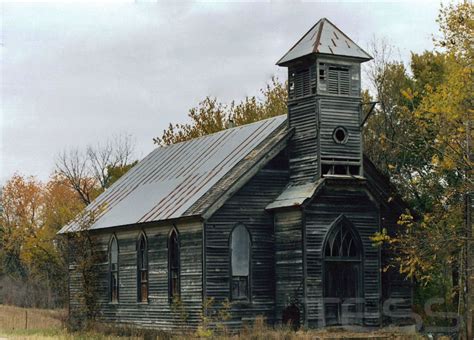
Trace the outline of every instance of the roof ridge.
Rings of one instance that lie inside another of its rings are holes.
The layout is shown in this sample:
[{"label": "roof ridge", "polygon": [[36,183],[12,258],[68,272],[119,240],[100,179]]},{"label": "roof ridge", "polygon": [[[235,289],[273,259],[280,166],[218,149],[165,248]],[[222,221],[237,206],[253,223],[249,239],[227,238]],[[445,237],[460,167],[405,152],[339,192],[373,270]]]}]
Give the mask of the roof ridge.
[{"label": "roof ridge", "polygon": [[274,119],[281,118],[282,116],[286,116],[286,113],[263,119],[253,122],[237,126],[231,128],[227,128],[222,130],[200,136],[199,136],[186,140],[175,143],[162,146],[160,146],[154,150],[158,149],[167,148],[171,147],[175,145],[181,145],[188,142],[210,137],[218,134],[222,134],[226,132],[243,128],[251,126],[255,124],[260,124],[266,121]]},{"label": "roof ridge", "polygon": [[285,53],[283,57],[279,59],[276,63],[276,65],[278,65],[284,57],[298,45],[320,22],[325,18],[321,18],[323,19],[318,20],[297,42]]},{"label": "roof ridge", "polygon": [[368,53],[355,42],[337,26],[328,19],[326,18],[323,19],[336,29],[347,39],[358,47],[363,52],[369,56],[373,59],[370,55],[369,53]]},{"label": "roof ridge", "polygon": [[314,25],[278,60],[277,65],[282,66],[286,66],[292,61],[296,60],[316,54],[337,56],[349,58],[359,59],[361,62],[373,59],[369,54],[352,40],[347,35],[328,19],[323,17]]}]

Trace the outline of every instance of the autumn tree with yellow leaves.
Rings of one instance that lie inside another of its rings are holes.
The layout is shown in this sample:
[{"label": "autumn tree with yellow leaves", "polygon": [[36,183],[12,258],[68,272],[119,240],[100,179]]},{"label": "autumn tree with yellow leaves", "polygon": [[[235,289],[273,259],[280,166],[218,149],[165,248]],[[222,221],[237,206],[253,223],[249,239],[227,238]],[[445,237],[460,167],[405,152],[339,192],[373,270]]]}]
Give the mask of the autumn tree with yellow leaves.
[{"label": "autumn tree with yellow leaves", "polygon": [[45,185],[32,177],[27,177],[16,174],[4,186],[1,199],[3,210],[0,220],[0,258],[2,262],[3,273],[6,277],[3,284],[3,298],[5,303],[27,306],[46,307],[56,307],[65,305],[67,274],[64,241],[56,235],[58,230],[80,212],[84,206],[74,191],[70,189],[60,177],[54,175]]},{"label": "autumn tree with yellow leaves", "polygon": [[[441,32],[434,37],[435,50],[412,55],[410,66],[411,74],[406,71],[404,65],[396,62],[388,62],[380,72],[375,72],[374,82],[379,85],[377,97],[381,104],[373,118],[369,121],[365,134],[367,151],[376,164],[389,174],[412,208],[412,212],[408,212],[400,218],[398,235],[389,236],[384,232],[374,237],[374,241],[388,244],[393,250],[399,270],[417,282],[419,287],[417,297],[420,303],[427,297],[443,297],[446,302],[445,308],[454,310],[466,320],[467,310],[464,293],[469,274],[466,267],[470,256],[467,252],[472,225],[466,225],[465,198],[468,193],[474,192],[472,146],[474,95],[474,84],[472,76],[474,39],[473,5],[467,2],[441,8],[438,20]],[[386,105],[385,97],[391,102]]]}]

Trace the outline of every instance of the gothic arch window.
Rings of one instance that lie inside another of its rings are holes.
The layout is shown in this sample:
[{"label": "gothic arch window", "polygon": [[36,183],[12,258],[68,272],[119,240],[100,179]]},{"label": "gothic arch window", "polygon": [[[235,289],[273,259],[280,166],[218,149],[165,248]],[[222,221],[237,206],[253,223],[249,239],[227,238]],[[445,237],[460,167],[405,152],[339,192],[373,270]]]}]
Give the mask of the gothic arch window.
[{"label": "gothic arch window", "polygon": [[247,228],[241,223],[234,227],[231,233],[229,242],[231,262],[231,296],[232,300],[249,300],[250,294],[250,277],[251,255],[251,236]]},{"label": "gothic arch window", "polygon": [[325,256],[326,260],[341,259],[357,260],[360,259],[361,253],[358,237],[356,233],[347,221],[343,220],[336,224],[332,229],[328,235],[325,246]]},{"label": "gothic arch window", "polygon": [[358,233],[349,220],[345,216],[341,215],[333,224],[328,232],[324,245],[323,252],[324,279],[325,317],[326,325],[328,326],[344,324],[348,322],[355,324],[361,324],[361,320],[354,318],[348,321],[346,316],[351,315],[359,311],[363,308],[359,299],[363,296],[362,283],[363,247]]},{"label": "gothic arch window", "polygon": [[148,302],[148,248],[146,235],[142,232],[139,237],[137,243],[137,300],[140,302]]},{"label": "gothic arch window", "polygon": [[169,295],[169,299],[171,300],[176,297],[180,297],[180,248],[179,235],[176,229],[174,227],[170,233],[168,239],[168,279]]},{"label": "gothic arch window", "polygon": [[117,239],[115,235],[112,235],[111,239],[109,243],[108,257],[109,261],[109,300],[112,302],[118,302],[119,296],[119,251]]}]

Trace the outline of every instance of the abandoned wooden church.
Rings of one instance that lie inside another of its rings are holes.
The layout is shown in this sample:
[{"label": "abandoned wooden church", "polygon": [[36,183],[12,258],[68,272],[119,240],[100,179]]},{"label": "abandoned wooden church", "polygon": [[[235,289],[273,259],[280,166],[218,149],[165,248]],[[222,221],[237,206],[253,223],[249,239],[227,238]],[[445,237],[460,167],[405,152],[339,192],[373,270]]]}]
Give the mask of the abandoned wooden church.
[{"label": "abandoned wooden church", "polygon": [[[291,322],[308,327],[348,324],[379,326],[388,318],[393,320],[400,312],[406,316],[411,304],[411,286],[394,272],[381,270],[388,256],[372,243],[371,236],[382,228],[392,231],[404,206],[396,196],[387,180],[363,154],[361,131],[364,120],[361,99],[360,64],[372,58],[327,19],[320,19],[276,64],[288,68],[288,112],[276,117],[154,150],[90,205],[87,211],[100,211],[90,229],[98,255],[96,291],[100,321],[164,329],[179,327],[173,305],[179,299],[189,327],[199,324],[205,302],[214,297],[213,309],[223,308],[222,302],[229,300],[229,327],[238,328],[263,315],[269,323]],[[79,310],[78,291],[82,289],[73,251],[69,259],[70,311],[72,315]],[[62,228],[61,233],[71,235],[79,228],[76,222]],[[392,301],[388,309],[384,303],[387,299]]]}]

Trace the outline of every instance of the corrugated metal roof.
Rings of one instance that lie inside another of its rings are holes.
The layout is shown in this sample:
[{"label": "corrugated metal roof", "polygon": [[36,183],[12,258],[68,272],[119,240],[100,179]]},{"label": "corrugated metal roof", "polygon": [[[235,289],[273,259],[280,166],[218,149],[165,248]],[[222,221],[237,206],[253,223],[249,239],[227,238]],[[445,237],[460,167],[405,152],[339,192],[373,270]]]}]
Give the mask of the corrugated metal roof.
[{"label": "corrugated metal roof", "polygon": [[355,43],[346,35],[327,19],[323,18],[316,23],[277,63],[277,65],[283,65],[289,61],[311,54],[324,54],[350,57],[368,60],[373,58]]},{"label": "corrugated metal roof", "polygon": [[[172,219],[187,216],[186,212],[194,204],[236,165],[241,161],[275,131],[286,122],[286,115],[282,115],[270,119],[226,130],[210,135],[184,142],[156,149],[147,156],[89,205],[85,211],[96,211],[95,222],[89,229],[98,229],[140,223]],[[62,228],[60,233],[78,230],[78,223],[73,223]]]},{"label": "corrugated metal roof", "polygon": [[267,210],[271,210],[276,209],[290,207],[301,206],[305,201],[313,196],[317,190],[321,187],[324,182],[324,178],[323,178],[315,182],[307,183],[299,185],[294,185],[290,184],[275,200],[266,207]]}]

